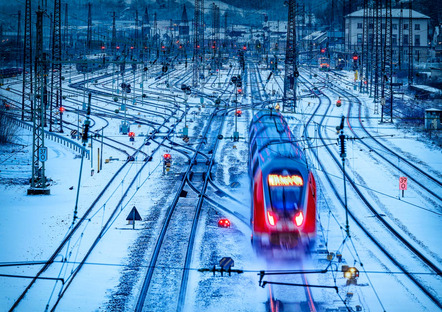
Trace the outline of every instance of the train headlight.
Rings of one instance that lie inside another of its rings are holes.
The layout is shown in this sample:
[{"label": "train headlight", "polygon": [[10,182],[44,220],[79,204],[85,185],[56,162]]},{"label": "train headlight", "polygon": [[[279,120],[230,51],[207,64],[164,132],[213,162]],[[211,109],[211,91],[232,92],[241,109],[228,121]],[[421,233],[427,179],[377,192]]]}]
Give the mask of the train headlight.
[{"label": "train headlight", "polygon": [[267,211],[267,213],[268,221],[271,226],[275,226],[277,222],[276,214],[275,213],[271,211]]},{"label": "train headlight", "polygon": [[297,224],[295,225],[299,227],[303,224],[304,218],[304,216],[302,211],[300,211],[296,213],[294,217],[294,223]]}]

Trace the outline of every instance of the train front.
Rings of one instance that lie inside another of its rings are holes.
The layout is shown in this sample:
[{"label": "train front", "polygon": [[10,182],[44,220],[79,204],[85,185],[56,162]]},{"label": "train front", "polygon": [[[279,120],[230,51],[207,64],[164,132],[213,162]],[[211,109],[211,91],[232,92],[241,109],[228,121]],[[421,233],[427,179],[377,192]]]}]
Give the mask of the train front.
[{"label": "train front", "polygon": [[275,248],[292,249],[297,247],[302,248],[310,246],[314,241],[316,230],[316,215],[315,182],[313,176],[306,168],[302,168],[295,162],[289,159],[281,159],[266,167],[256,176],[254,183],[253,205],[254,205],[252,222],[253,232],[253,242],[256,247],[263,248]]}]

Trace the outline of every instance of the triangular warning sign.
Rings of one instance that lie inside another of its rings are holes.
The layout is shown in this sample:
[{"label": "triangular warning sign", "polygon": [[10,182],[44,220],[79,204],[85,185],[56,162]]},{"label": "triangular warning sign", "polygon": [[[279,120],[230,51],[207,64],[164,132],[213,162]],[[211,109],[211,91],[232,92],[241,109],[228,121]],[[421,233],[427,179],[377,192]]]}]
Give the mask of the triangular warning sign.
[{"label": "triangular warning sign", "polygon": [[134,206],[128,216],[127,216],[126,220],[130,220],[141,221],[142,219],[135,206]]}]

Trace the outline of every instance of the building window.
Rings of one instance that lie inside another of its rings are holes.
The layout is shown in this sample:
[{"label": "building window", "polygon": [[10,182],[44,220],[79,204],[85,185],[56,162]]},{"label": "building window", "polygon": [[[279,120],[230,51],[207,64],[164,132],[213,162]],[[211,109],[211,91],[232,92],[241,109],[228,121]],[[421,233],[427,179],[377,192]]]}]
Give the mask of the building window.
[{"label": "building window", "polygon": [[357,29],[362,29],[363,25],[362,23],[357,23]]},{"label": "building window", "polygon": [[420,35],[415,35],[415,39],[414,44],[416,46],[420,46]]},{"label": "building window", "polygon": [[420,24],[415,24],[415,30],[420,30]]},{"label": "building window", "polygon": [[398,24],[392,24],[393,28],[391,29],[396,30],[398,29]]},{"label": "building window", "polygon": [[362,44],[362,34],[360,33],[358,34],[357,35],[357,43],[358,45]]},{"label": "building window", "polygon": [[409,41],[409,35],[404,35],[403,38],[403,45],[408,45]]},{"label": "building window", "polygon": [[408,30],[408,28],[409,24],[404,24],[404,28],[402,29],[407,30]]},{"label": "building window", "polygon": [[392,45],[397,45],[397,34],[392,34]]}]

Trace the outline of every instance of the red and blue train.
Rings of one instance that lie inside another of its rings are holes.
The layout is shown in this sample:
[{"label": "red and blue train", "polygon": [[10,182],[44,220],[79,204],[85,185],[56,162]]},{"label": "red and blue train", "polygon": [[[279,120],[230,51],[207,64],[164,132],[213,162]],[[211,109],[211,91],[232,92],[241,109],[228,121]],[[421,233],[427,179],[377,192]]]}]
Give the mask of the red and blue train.
[{"label": "red and blue train", "polygon": [[271,111],[260,111],[254,116],[249,129],[249,173],[251,180],[251,213],[252,243],[256,249],[272,248],[291,249],[306,247],[311,247],[315,240],[316,234],[316,183],[301,147],[293,136],[286,121],[280,113]]}]

